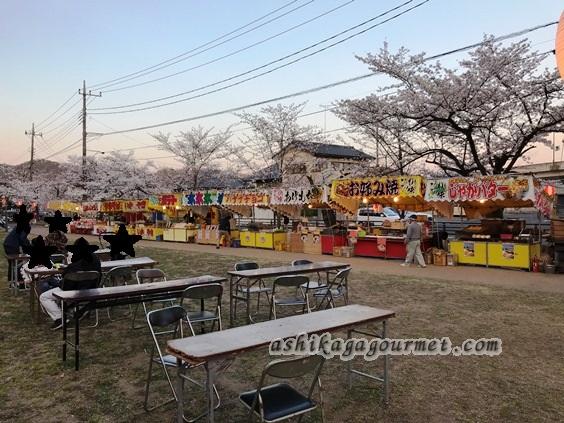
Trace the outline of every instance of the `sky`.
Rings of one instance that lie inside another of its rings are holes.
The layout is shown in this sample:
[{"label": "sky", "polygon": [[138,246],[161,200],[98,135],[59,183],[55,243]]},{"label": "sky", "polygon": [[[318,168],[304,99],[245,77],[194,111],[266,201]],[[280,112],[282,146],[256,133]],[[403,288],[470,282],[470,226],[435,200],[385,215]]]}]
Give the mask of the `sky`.
[{"label": "sky", "polygon": [[[146,0],[108,0],[86,1],[58,0],[0,0],[0,162],[14,164],[29,160],[31,139],[25,133],[34,124],[43,137],[36,137],[36,158],[63,161],[70,155],[81,154],[80,97],[78,91],[85,79],[88,90],[102,97],[89,97],[87,110],[88,154],[133,149],[136,158],[151,161],[160,166],[180,166],[166,151],[160,150],[151,135],[160,132],[175,134],[197,125],[220,130],[239,123],[233,112],[157,128],[112,135],[100,134],[211,114],[302,91],[368,73],[368,68],[354,57],[378,51],[386,41],[393,50],[403,46],[416,53],[436,54],[480,41],[485,34],[501,35],[558,20],[564,4],[557,0],[430,0],[411,11],[334,47],[284,68],[233,87],[169,106],[128,113],[108,113],[127,109],[107,109],[151,100],[193,90],[192,94],[171,98],[168,102],[204,93],[240,79],[201,88],[286,56],[374,17],[407,1],[345,0],[165,0],[158,2]],[[377,76],[352,83],[285,100],[280,103],[307,102],[303,114],[320,112],[300,119],[300,123],[321,126],[332,136],[343,133],[344,123],[325,110],[335,100],[365,96],[385,86],[389,82]],[[527,34],[535,50],[544,51],[553,49],[556,26]],[[551,150],[543,147],[534,157],[534,163],[552,160]],[[442,63],[453,66],[466,55],[457,53],[444,59]],[[372,22],[377,23],[424,0],[414,0],[393,13]],[[179,62],[158,70],[156,65],[180,55]],[[244,133],[244,125],[233,126],[235,140]],[[129,86],[177,73],[181,74],[135,87]],[[555,62],[551,57],[543,65],[554,68]],[[122,77],[131,74],[137,78],[126,81]],[[248,112],[257,112],[260,107],[247,107]],[[310,49],[292,59],[317,50]],[[162,104],[155,102],[140,107]]]}]

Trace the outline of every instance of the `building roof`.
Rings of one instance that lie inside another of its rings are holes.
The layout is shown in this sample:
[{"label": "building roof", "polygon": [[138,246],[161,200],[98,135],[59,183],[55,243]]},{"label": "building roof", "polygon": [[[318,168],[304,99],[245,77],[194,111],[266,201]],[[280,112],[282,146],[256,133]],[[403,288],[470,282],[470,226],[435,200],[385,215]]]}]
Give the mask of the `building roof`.
[{"label": "building roof", "polygon": [[353,147],[342,145],[330,144],[314,142],[300,141],[291,143],[278,153],[275,156],[286,150],[293,148],[300,150],[309,152],[316,157],[333,158],[343,158],[357,160],[373,160],[373,157]]}]

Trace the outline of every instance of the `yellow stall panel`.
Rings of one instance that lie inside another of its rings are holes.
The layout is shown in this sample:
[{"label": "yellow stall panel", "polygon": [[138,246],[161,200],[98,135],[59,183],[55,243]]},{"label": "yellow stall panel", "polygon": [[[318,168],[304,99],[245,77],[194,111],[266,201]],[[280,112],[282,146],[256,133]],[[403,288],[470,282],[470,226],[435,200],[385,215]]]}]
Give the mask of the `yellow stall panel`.
[{"label": "yellow stall panel", "polygon": [[457,254],[459,264],[466,264],[487,265],[487,246],[486,242],[466,241],[451,241],[449,244],[449,252],[453,254]]},{"label": "yellow stall panel", "polygon": [[174,229],[165,229],[163,232],[163,240],[166,241],[174,241]]},{"label": "yellow stall panel", "polygon": [[175,241],[186,242],[187,240],[187,236],[186,238],[187,233],[185,228],[175,228],[173,229],[174,233],[174,239]]},{"label": "yellow stall panel", "polygon": [[530,269],[532,258],[535,256],[540,257],[540,244],[523,244],[507,242],[500,242],[496,243],[488,243],[488,264],[492,266],[508,267]]},{"label": "yellow stall panel", "polygon": [[260,232],[256,234],[256,240],[255,245],[257,248],[274,249],[274,246],[273,233],[264,232]]},{"label": "yellow stall panel", "polygon": [[244,247],[255,247],[256,239],[256,232],[253,232],[245,231],[240,233],[240,245]]}]

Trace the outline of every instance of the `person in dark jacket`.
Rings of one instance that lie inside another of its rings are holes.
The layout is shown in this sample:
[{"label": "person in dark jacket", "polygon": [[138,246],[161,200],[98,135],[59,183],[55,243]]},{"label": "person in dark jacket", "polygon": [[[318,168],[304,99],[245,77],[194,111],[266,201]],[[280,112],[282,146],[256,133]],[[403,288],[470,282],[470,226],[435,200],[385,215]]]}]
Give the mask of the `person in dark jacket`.
[{"label": "person in dark jacket", "polygon": [[226,245],[230,245],[230,221],[232,216],[228,213],[222,217],[219,222],[218,233],[217,240],[216,249],[220,249],[220,243],[222,243],[222,240],[228,244]]},{"label": "person in dark jacket", "polygon": [[131,257],[135,257],[135,251],[133,245],[137,242],[143,238],[139,235],[129,235],[126,227],[124,224],[120,224],[117,233],[113,235],[103,235],[103,239],[110,243],[110,254],[112,260],[120,260],[125,258],[123,254],[129,255]]},{"label": "person in dark jacket", "polygon": [[[82,237],[75,241],[74,245],[67,246],[67,248],[72,254],[71,263],[63,270],[63,279],[66,274],[81,271],[98,271],[101,275],[101,264],[98,258],[94,253],[99,247],[90,245],[86,239]],[[61,288],[57,287],[44,292],[40,297],[40,302],[43,308],[46,312],[54,321],[52,327],[53,330],[59,329],[62,325],[62,314],[60,305],[54,294],[61,291]]]},{"label": "person in dark jacket", "polygon": [[[3,243],[5,254],[8,255],[31,254],[31,242],[27,239],[32,227],[28,224],[22,225],[18,224],[7,235]],[[14,276],[12,273],[12,266],[8,265],[8,279],[12,281]],[[19,269],[16,269],[19,280],[22,280]]]},{"label": "person in dark jacket", "polygon": [[67,217],[63,217],[61,211],[56,210],[53,217],[44,217],[45,222],[49,224],[49,234],[56,231],[60,231],[67,234],[67,224],[71,222],[73,218]]}]

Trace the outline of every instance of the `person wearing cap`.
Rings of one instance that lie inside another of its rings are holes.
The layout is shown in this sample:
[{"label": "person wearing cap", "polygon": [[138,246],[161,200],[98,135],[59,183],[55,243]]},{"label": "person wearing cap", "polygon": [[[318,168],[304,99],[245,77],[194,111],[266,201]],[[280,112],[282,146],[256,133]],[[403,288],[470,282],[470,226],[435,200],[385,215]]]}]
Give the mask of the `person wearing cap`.
[{"label": "person wearing cap", "polygon": [[408,266],[416,260],[419,267],[426,268],[425,260],[421,251],[422,229],[421,225],[418,222],[417,224],[415,215],[410,215],[408,218],[408,223],[405,241],[407,248],[407,253],[404,264],[403,262],[401,266]]},{"label": "person wearing cap", "polygon": [[[101,265],[99,259],[94,253],[99,247],[90,245],[86,239],[82,237],[76,240],[74,244],[67,246],[67,250],[72,253],[71,263],[62,272],[63,279],[66,274],[82,271],[97,271],[101,274]],[[60,305],[54,294],[61,291],[61,288],[57,287],[44,292],[40,297],[40,302],[43,308],[53,321],[52,329],[55,330],[62,327],[62,313]]]}]

